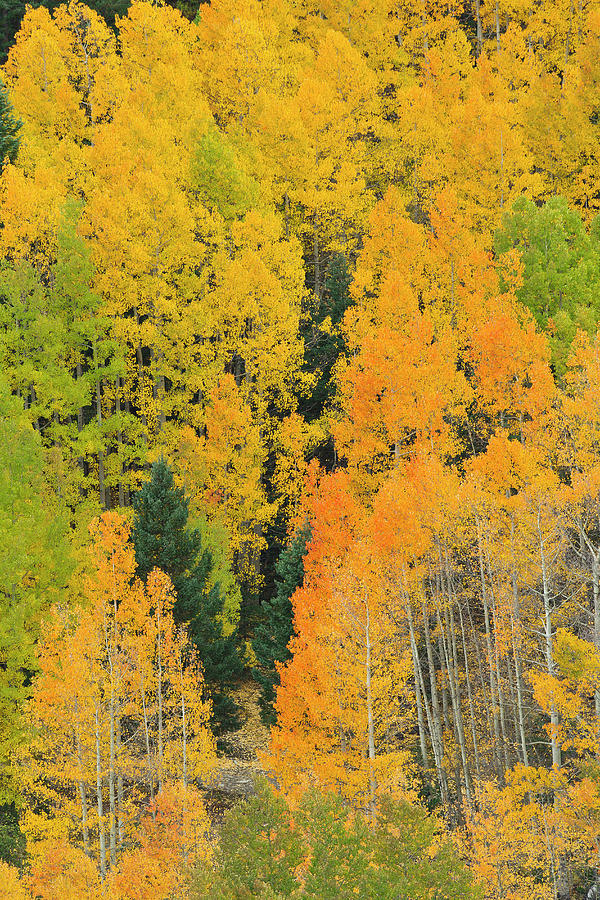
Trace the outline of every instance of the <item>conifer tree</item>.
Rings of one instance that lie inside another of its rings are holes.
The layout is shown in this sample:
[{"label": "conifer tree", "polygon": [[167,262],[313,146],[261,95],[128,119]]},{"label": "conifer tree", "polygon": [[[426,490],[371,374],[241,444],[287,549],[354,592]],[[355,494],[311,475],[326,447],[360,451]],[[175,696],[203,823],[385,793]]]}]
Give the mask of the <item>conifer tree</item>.
[{"label": "conifer tree", "polygon": [[276,718],[274,708],[275,692],[280,679],[276,667],[276,662],[285,663],[290,657],[288,644],[293,634],[293,611],[291,598],[295,590],[302,586],[304,575],[304,560],[311,535],[310,525],[307,523],[295,534],[287,548],[282,551],[276,565],[278,578],[275,596],[264,604],[265,622],[257,627],[253,644],[253,648],[261,668],[254,669],[254,674],[261,686],[261,696],[260,701],[261,715],[265,723],[273,724]]},{"label": "conifer tree", "polygon": [[214,567],[212,555],[208,548],[202,546],[202,537],[198,529],[188,530],[189,503],[183,489],[175,486],[173,476],[163,458],[153,464],[151,478],[133,500],[135,515],[133,533],[138,575],[145,580],[155,566],[168,574],[173,583],[177,597],[174,609],[175,623],[187,625],[189,638],[196,648],[203,665],[205,679],[210,689],[213,708],[211,725],[217,736],[239,727],[236,704],[227,693],[227,686],[241,674],[241,664],[236,647],[236,631],[226,636],[223,632],[223,618],[225,595],[219,582],[214,582],[212,575]]},{"label": "conifer tree", "polygon": [[210,583],[215,564],[210,549],[204,548],[189,577],[182,579],[175,612],[181,620],[187,622],[189,638],[201,654],[206,679],[210,682],[211,689],[213,730],[217,736],[240,727],[237,706],[226,690],[231,682],[242,674],[242,666],[236,647],[236,632],[226,635],[223,630],[223,612],[225,596],[220,582]]},{"label": "conifer tree", "polygon": [[5,803],[0,805],[0,860],[10,865],[18,866],[22,864],[25,854],[25,838],[19,826],[19,815],[14,801],[10,803]]},{"label": "conifer tree", "polygon": [[312,420],[321,416],[331,401],[334,391],[332,374],[335,363],[344,351],[344,341],[340,326],[345,313],[351,304],[350,289],[352,278],[346,257],[340,253],[336,253],[332,257],[328,265],[323,296],[318,301],[318,308],[312,311],[311,320],[306,330],[304,366],[307,370],[315,375],[316,381],[310,396],[299,405],[307,419]]},{"label": "conifer tree", "polygon": [[200,534],[196,531],[186,531],[189,511],[189,505],[183,489],[175,486],[173,476],[165,460],[161,458],[153,464],[151,476],[133,500],[135,517],[132,535],[134,543],[138,575],[145,580],[153,568],[158,567],[170,577],[179,596],[183,576],[191,571],[200,550]]},{"label": "conifer tree", "polygon": [[8,52],[20,25],[21,20],[25,11],[25,5],[24,0],[5,0],[0,7],[0,64],[4,64]]},{"label": "conifer tree", "polygon": [[16,117],[6,89],[0,79],[0,171],[1,171],[7,158],[11,163],[15,160],[19,149],[20,137],[19,133],[21,129],[22,125],[21,121]]}]

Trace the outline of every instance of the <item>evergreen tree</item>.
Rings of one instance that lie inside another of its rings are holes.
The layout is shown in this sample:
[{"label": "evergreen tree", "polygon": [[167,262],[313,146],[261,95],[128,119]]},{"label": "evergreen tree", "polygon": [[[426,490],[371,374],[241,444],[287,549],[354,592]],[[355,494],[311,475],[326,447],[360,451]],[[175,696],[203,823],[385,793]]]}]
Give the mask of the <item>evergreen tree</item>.
[{"label": "evergreen tree", "polygon": [[20,137],[19,133],[22,126],[21,121],[16,118],[12,105],[9,99],[7,90],[0,79],[0,171],[1,171],[7,158],[11,163],[15,160],[19,149]]},{"label": "evergreen tree", "polygon": [[209,549],[204,549],[190,575],[181,580],[175,612],[176,621],[187,622],[190,640],[197,647],[202,659],[205,676],[211,688],[213,732],[218,737],[241,726],[237,706],[227,691],[228,685],[242,674],[242,665],[236,648],[236,632],[226,635],[223,630],[224,595],[220,582],[211,584],[211,576],[214,572],[213,556]]},{"label": "evergreen tree", "polygon": [[0,804],[0,859],[12,866],[20,867],[23,863],[26,853],[26,839],[19,825],[19,817],[15,802]]},{"label": "evergreen tree", "polygon": [[198,529],[188,529],[189,504],[183,489],[175,486],[172,473],[164,460],[160,459],[153,465],[151,477],[133,500],[135,515],[132,534],[135,550],[138,575],[145,580],[155,566],[168,574],[173,583],[177,597],[174,609],[175,623],[187,625],[190,639],[197,649],[203,665],[205,680],[209,686],[213,707],[211,723],[215,734],[219,735],[239,727],[237,706],[227,692],[232,681],[241,675],[242,668],[236,646],[237,631],[224,635],[223,627],[225,596],[220,583],[213,578],[214,566],[212,554],[208,548],[202,546],[202,535]]},{"label": "evergreen tree", "polygon": [[291,598],[295,590],[302,586],[304,575],[304,560],[311,535],[310,525],[308,523],[295,534],[288,547],[282,551],[276,565],[277,579],[275,596],[264,604],[265,623],[257,627],[253,644],[253,649],[259,663],[260,668],[255,669],[254,674],[261,687],[261,696],[260,700],[261,716],[267,724],[275,724],[274,700],[279,678],[275,662],[285,663],[290,657],[288,645],[293,633],[293,611]]},{"label": "evergreen tree", "polygon": [[332,374],[335,363],[346,348],[340,326],[345,313],[351,304],[350,289],[352,278],[346,257],[339,252],[332,256],[327,269],[323,294],[316,309],[311,310],[310,320],[304,335],[305,352],[304,357],[304,368],[316,377],[315,384],[309,397],[300,403],[300,409],[308,420],[318,419],[323,413],[332,399],[334,390]]},{"label": "evergreen tree", "polygon": [[173,476],[164,459],[160,459],[152,465],[151,477],[133,499],[135,515],[132,537],[134,542],[138,575],[145,580],[152,569],[157,567],[170,576],[178,596],[182,585],[182,578],[190,573],[198,557],[201,546],[201,537],[198,531],[190,531],[186,529],[189,513],[189,504],[183,489],[175,486]]},{"label": "evergreen tree", "polygon": [[6,60],[9,50],[20,27],[21,20],[25,11],[25,4],[24,0],[4,0],[0,5],[0,64],[4,64]]}]

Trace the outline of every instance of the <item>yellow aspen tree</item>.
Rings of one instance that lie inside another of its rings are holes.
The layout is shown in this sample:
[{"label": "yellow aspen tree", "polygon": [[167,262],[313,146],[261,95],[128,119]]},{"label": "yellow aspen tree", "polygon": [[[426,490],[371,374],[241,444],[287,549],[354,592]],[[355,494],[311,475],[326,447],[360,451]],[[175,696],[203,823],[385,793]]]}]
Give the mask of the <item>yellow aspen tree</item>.
[{"label": "yellow aspen tree", "polygon": [[[134,579],[135,561],[127,520],[115,513],[106,513],[91,525],[90,571],[83,586],[83,605],[70,611],[57,608],[40,647],[40,673],[33,692],[31,716],[37,732],[22,760],[24,793],[29,800],[24,820],[33,855],[40,859],[58,842],[67,840],[93,860],[102,879],[116,866],[119,855],[135,837],[139,810],[172,780],[185,784],[210,772],[214,751],[208,723],[210,709],[202,699],[202,677],[192,652],[175,632],[172,614],[173,588],[167,576],[155,569],[146,586]],[[45,812],[41,815],[35,801],[43,798]]]}]

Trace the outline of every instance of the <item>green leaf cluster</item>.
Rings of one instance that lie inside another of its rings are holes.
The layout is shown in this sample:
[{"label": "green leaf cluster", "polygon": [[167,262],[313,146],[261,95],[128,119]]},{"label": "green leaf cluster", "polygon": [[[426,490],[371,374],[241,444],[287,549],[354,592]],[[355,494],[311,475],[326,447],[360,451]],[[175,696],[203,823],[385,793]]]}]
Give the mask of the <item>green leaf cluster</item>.
[{"label": "green leaf cluster", "polygon": [[[43,436],[44,447],[52,448],[52,462],[58,490],[73,507],[80,503],[84,480],[95,479],[96,455],[104,451],[109,438],[96,398],[98,384],[104,379],[113,379],[122,367],[116,343],[108,334],[110,325],[107,318],[99,313],[100,300],[91,287],[93,269],[89,248],[76,231],[81,209],[80,204],[71,200],[63,210],[52,264],[44,271],[28,259],[0,264],[0,365],[12,390],[29,399],[26,415]],[[90,418],[89,407],[95,405],[96,415]],[[79,466],[68,466],[76,458]]]},{"label": "green leaf cluster", "polygon": [[242,216],[250,209],[255,206],[258,198],[258,185],[244,170],[232,146],[215,126],[211,126],[200,139],[193,166],[192,183],[205,206],[212,211],[217,210],[226,221]]},{"label": "green leaf cluster", "polygon": [[43,614],[53,602],[61,599],[68,583],[73,565],[68,536],[68,520],[64,506],[52,492],[44,475],[45,461],[39,434],[33,429],[24,412],[22,402],[11,394],[5,379],[0,380],[0,800],[11,797],[10,761],[13,751],[23,737],[22,705],[28,694],[31,678],[36,668],[35,648]]},{"label": "green leaf cluster", "polygon": [[495,236],[495,252],[510,265],[508,251],[517,249],[523,265],[523,281],[517,292],[518,299],[530,309],[539,327],[549,331],[553,365],[558,376],[563,376],[570,345],[578,328],[593,333],[600,318],[600,222],[596,219],[587,231],[578,212],[570,210],[564,197],[551,197],[542,207],[522,197],[516,201],[511,212],[507,214]]},{"label": "green leaf cluster", "polygon": [[292,815],[281,798],[264,782],[259,784],[257,796],[226,813],[213,869],[201,868],[194,875],[191,888],[192,900],[205,900],[216,896],[230,900],[273,900],[277,898],[295,898],[305,900],[400,900],[474,900],[480,896],[467,869],[448,841],[439,837],[438,823],[421,809],[406,802],[395,803],[385,798],[381,801],[376,825],[371,825],[362,814],[348,810],[340,796],[310,792]]},{"label": "green leaf cluster", "polygon": [[1,173],[5,161],[14,162],[18,153],[20,141],[20,132],[22,125],[21,121],[16,117],[6,89],[0,79],[0,171]]}]

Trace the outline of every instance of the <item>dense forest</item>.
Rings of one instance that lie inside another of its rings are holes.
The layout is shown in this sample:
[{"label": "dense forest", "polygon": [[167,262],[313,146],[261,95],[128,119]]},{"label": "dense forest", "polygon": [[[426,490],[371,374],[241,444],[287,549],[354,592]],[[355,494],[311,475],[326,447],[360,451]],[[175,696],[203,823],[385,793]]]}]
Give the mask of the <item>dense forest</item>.
[{"label": "dense forest", "polygon": [[[0,0],[0,900],[280,900],[284,898],[563,900],[600,897],[600,1],[593,0],[273,0],[37,2]],[[209,801],[215,774],[249,721],[238,691],[251,682],[269,737],[252,797],[216,813]]]}]

